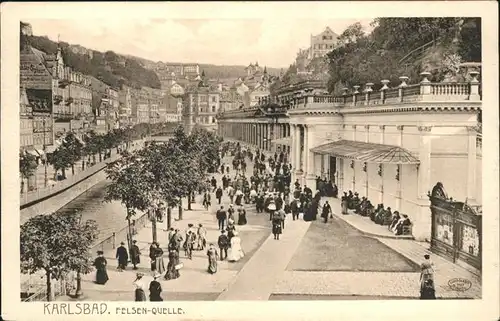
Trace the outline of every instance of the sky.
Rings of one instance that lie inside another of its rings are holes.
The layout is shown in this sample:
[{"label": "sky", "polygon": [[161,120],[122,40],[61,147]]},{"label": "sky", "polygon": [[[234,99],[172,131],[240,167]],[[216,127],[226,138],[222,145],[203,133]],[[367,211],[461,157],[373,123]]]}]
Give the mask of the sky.
[{"label": "sky", "polygon": [[118,53],[131,55],[156,61],[237,65],[247,65],[251,62],[278,68],[285,68],[293,62],[300,47],[304,49],[309,46],[311,34],[318,34],[328,26],[339,35],[351,24],[359,21],[369,32],[371,19],[313,19],[309,18],[303,19],[284,16],[280,18],[248,19],[166,19],[162,18],[110,19],[78,19],[77,15],[72,20],[31,18],[21,20],[32,25],[34,35],[46,36],[55,41],[59,40],[73,44],[78,44],[90,49],[102,51],[112,50]]}]

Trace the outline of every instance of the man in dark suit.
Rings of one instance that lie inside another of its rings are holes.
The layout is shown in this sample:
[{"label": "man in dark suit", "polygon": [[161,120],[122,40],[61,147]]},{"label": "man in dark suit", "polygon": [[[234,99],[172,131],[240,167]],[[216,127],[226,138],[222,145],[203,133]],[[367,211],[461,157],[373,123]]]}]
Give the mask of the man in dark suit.
[{"label": "man in dark suit", "polygon": [[224,225],[226,218],[227,220],[227,215],[226,211],[225,211],[223,206],[221,206],[221,208],[217,211],[216,216],[216,217],[218,221],[218,225],[220,230],[223,231],[224,229]]},{"label": "man in dark suit", "polygon": [[222,229],[221,234],[218,239],[218,245],[220,249],[220,258],[222,262],[225,258],[227,258],[227,251],[230,243],[229,240],[228,236],[225,233],[227,232],[223,230]]}]

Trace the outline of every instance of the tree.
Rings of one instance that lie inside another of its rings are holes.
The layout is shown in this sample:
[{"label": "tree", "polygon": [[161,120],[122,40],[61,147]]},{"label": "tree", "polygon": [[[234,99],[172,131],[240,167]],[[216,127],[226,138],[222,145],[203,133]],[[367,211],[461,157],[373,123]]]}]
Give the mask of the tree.
[{"label": "tree", "polygon": [[65,149],[70,156],[71,160],[72,175],[73,174],[74,176],[74,165],[77,161],[81,159],[83,154],[83,145],[82,143],[76,136],[73,132],[69,132],[65,137],[62,143],[60,148]]},{"label": "tree", "polygon": [[360,38],[364,36],[364,33],[362,25],[358,22],[355,23],[347,27],[338,38],[338,41],[339,45],[344,45],[348,43],[351,43],[355,42]]},{"label": "tree", "polygon": [[131,218],[136,215],[136,211],[145,211],[149,209],[152,203],[150,183],[153,179],[150,172],[146,170],[143,164],[143,160],[139,157],[138,153],[129,154],[125,153],[122,158],[115,162],[108,165],[106,169],[107,177],[112,182],[107,187],[105,198],[105,202],[120,201],[126,208],[126,219],[128,223],[128,243],[130,250],[132,241]]},{"label": "tree", "polygon": [[21,180],[21,194],[23,193],[24,189],[24,179],[28,180],[31,176],[33,176],[36,170],[37,166],[36,157],[26,152],[20,152],[19,155],[19,164]]},{"label": "tree", "polygon": [[464,20],[460,30],[460,39],[458,52],[464,61],[469,62],[480,62],[482,58],[481,43],[481,18],[468,18]]},{"label": "tree", "polygon": [[61,170],[62,175],[63,179],[66,179],[66,169],[72,166],[74,159],[72,154],[70,150],[63,147],[64,146],[60,146],[51,154],[49,154],[48,161],[54,168],[55,172],[54,173],[54,179],[56,179],[58,170]]},{"label": "tree", "polygon": [[52,297],[51,283],[52,279],[58,279],[67,272],[72,271],[78,271],[81,273],[88,273],[92,270],[90,249],[97,238],[98,230],[96,222],[91,219],[81,224],[81,217],[74,213],[67,213],[61,214],[55,213],[46,215],[38,215],[31,218],[21,226],[20,239],[20,249],[21,271],[25,273],[35,273],[41,270],[45,271],[47,290],[46,288],[47,301],[51,301]]}]

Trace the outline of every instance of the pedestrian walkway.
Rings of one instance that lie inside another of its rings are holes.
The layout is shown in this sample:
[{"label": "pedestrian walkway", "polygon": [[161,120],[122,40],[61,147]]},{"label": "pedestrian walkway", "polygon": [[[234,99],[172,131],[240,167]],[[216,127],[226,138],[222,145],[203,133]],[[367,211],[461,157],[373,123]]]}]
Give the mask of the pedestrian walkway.
[{"label": "pedestrian walkway", "polygon": [[290,221],[289,216],[285,224],[285,228],[279,240],[275,240],[272,234],[269,236],[252,258],[242,269],[235,280],[229,285],[228,289],[221,294],[217,300],[267,300],[272,293],[277,279],[283,274],[285,269],[298,247],[310,224],[310,223],[302,221]]},{"label": "pedestrian walkway", "polygon": [[[357,215],[345,215],[341,214],[340,199],[326,197],[322,199],[328,200],[331,205],[334,215],[343,220],[367,236],[373,237],[410,260],[419,265],[423,262],[425,254],[430,254],[434,263],[436,292],[439,297],[448,298],[458,297],[475,298],[481,298],[481,278],[477,275],[476,271],[468,270],[437,255],[429,251],[430,244],[426,242],[420,242],[404,236],[396,236],[385,227],[375,224],[368,218]],[[472,284],[470,289],[464,292],[455,291],[449,286],[448,282],[454,279],[468,279]]]}]

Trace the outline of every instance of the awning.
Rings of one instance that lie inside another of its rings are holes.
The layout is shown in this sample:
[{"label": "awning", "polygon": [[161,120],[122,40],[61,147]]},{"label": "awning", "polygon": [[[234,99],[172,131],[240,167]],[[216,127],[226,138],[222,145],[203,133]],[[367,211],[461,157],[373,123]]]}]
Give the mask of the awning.
[{"label": "awning", "polygon": [[35,149],[25,149],[26,153],[27,153],[34,156],[38,156],[38,154]]},{"label": "awning", "polygon": [[356,160],[361,162],[374,163],[399,164],[418,164],[421,162],[406,149],[396,146],[362,142],[345,140],[340,140],[312,148],[311,151],[315,153],[329,155],[341,158]]},{"label": "awning", "polygon": [[291,141],[291,137],[285,137],[281,138],[275,139],[271,141],[272,143],[284,145],[291,146],[292,142]]}]

